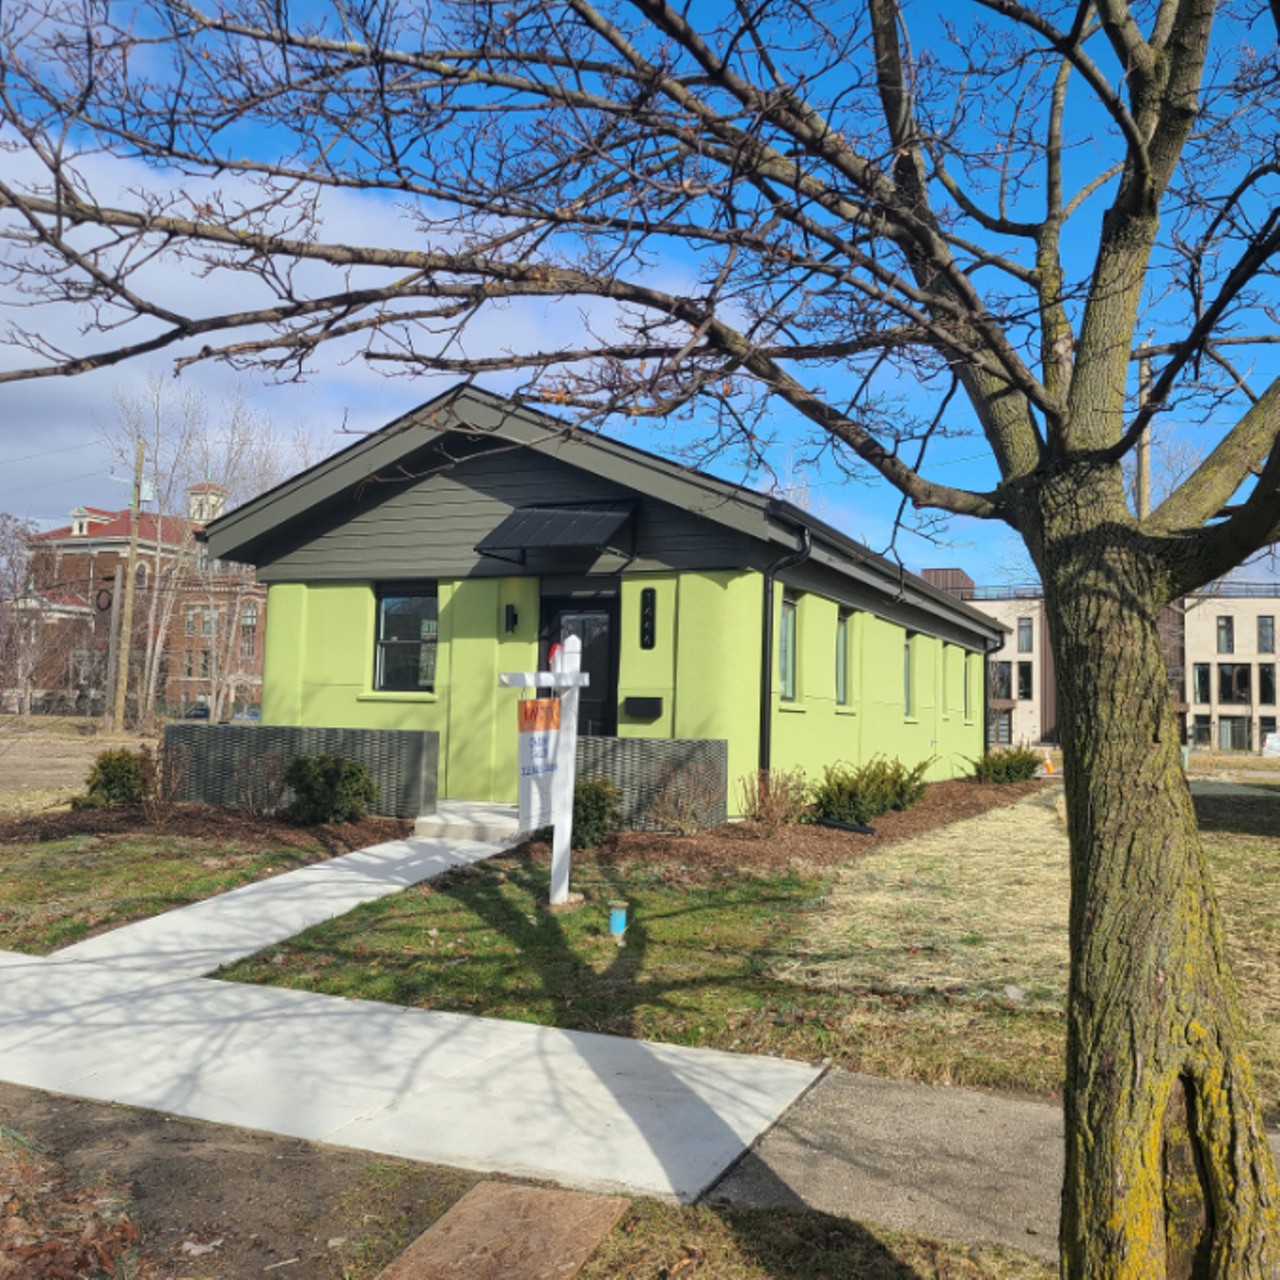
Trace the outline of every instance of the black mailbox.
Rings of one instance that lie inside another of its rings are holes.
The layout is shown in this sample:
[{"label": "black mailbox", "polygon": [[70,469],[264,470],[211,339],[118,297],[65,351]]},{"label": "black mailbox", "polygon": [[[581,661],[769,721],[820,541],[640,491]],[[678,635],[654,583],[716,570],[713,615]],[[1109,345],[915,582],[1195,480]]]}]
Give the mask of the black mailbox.
[{"label": "black mailbox", "polygon": [[626,716],[639,719],[654,719],[662,715],[663,709],[663,698],[659,696],[650,697],[628,696],[623,701],[623,711]]}]

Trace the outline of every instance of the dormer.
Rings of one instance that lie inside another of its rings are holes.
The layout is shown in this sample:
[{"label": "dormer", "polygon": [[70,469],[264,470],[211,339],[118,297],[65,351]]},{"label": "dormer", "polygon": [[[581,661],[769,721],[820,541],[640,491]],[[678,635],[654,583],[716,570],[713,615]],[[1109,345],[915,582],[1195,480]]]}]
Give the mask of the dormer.
[{"label": "dormer", "polygon": [[111,518],[113,513],[107,513],[99,510],[78,506],[70,513],[71,521],[71,535],[75,537],[88,536],[93,532],[93,526],[103,524]]}]

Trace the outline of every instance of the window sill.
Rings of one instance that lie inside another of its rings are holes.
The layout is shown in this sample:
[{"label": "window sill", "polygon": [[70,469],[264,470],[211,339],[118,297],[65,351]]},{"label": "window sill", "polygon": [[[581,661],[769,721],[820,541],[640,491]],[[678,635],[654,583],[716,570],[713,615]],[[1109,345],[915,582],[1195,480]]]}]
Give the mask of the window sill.
[{"label": "window sill", "polygon": [[857,708],[849,705],[836,704],[835,711],[837,715],[856,717],[859,713]]},{"label": "window sill", "polygon": [[357,695],[357,701],[366,702],[400,702],[428,704],[438,702],[438,694],[434,692],[396,691],[370,690]]},{"label": "window sill", "polygon": [[778,711],[788,713],[806,713],[807,707],[794,700],[783,701],[779,700]]},{"label": "window sill", "polygon": [[904,715],[904,723],[909,724],[919,724],[920,720],[918,715]]}]

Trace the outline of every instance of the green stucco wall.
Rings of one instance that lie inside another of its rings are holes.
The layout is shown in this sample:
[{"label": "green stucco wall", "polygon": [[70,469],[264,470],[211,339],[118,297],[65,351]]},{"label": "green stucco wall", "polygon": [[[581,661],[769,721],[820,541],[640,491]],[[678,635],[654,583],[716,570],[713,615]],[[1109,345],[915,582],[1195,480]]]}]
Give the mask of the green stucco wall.
[{"label": "green stucco wall", "polygon": [[[499,672],[531,670],[537,661],[539,580],[513,577],[440,582],[437,685],[434,694],[372,692],[376,602],[373,583],[277,584],[269,589],[262,717],[266,723],[433,730],[440,734],[440,796],[514,802],[516,787],[515,691],[498,689]],[[787,704],[778,699],[777,645],[773,673],[773,765],[819,776],[824,765],[842,760],[857,763],[878,753],[912,762],[933,756],[932,777],[954,776],[982,749],[980,658],[924,634],[911,642],[912,709],[904,709],[904,629],[867,613],[848,614],[848,706],[836,706],[837,604],[812,593],[795,595],[797,626],[797,697]],[[728,739],[731,813],[738,808],[738,780],[757,767],[763,577],[753,572],[627,574],[620,582],[618,705],[628,697],[662,698],[661,715],[642,719],[619,714],[620,736]],[[648,586],[655,590],[654,646],[640,645],[640,592]],[[514,606],[519,621],[511,635],[504,630],[506,605]],[[970,719],[963,716],[965,671],[970,682]],[[775,637],[784,594],[780,586],[775,593]]]}]

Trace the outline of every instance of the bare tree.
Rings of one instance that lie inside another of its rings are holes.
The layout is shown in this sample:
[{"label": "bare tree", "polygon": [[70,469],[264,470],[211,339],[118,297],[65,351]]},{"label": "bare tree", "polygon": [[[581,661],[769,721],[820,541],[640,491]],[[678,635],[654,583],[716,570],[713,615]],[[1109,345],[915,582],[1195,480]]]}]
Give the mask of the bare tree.
[{"label": "bare tree", "polygon": [[279,482],[304,462],[297,439],[285,441],[271,423],[236,396],[215,406],[193,389],[152,376],[141,391],[116,393],[114,416],[101,429],[106,446],[122,465],[132,468],[139,444],[144,458],[144,476],[155,523],[142,556],[143,611],[136,630],[134,643],[138,715],[142,723],[153,722],[170,673],[171,641],[180,606],[202,606],[202,615],[223,620],[210,642],[211,715],[217,716],[246,680],[241,662],[239,621],[249,600],[258,598],[251,569],[209,563],[197,536],[201,523],[191,521],[187,494],[203,480],[218,485],[222,504],[232,507]]},{"label": "bare tree", "polygon": [[[523,396],[592,417],[697,418],[702,444],[756,450],[780,416],[810,424],[826,466],[887,479],[917,519],[943,512],[1008,523],[1022,538],[1042,579],[1058,677],[1073,860],[1062,1272],[1068,1277],[1273,1276],[1279,1273],[1276,1175],[1240,1042],[1240,1018],[1171,716],[1157,625],[1160,610],[1280,536],[1280,386],[1274,367],[1280,217],[1274,33],[1261,6],[1219,11],[1213,0],[971,0],[910,10],[898,0],[768,0],[693,8],[655,0],[555,0],[317,3],[298,16],[281,0],[102,5],[22,0],[3,9],[3,100],[14,175],[0,181],[8,290],[25,304],[73,303],[91,318],[88,338],[71,340],[20,312],[11,333],[30,358],[8,377],[65,375],[169,346],[182,364],[211,357],[297,376],[324,342],[394,371],[525,372]],[[1142,519],[1126,501],[1123,464],[1150,422],[1174,409],[1204,437],[1205,461]],[[991,456],[990,487],[967,489],[937,478],[935,442],[968,426],[983,436]],[[331,233],[332,220],[359,198],[378,235]],[[564,336],[549,339],[538,308],[568,301]],[[1140,344],[1154,365],[1140,398],[1132,358]],[[200,273],[204,288],[173,288],[174,264]],[[390,200],[406,213],[402,229],[388,225]],[[485,326],[506,306],[500,340]]]}]

